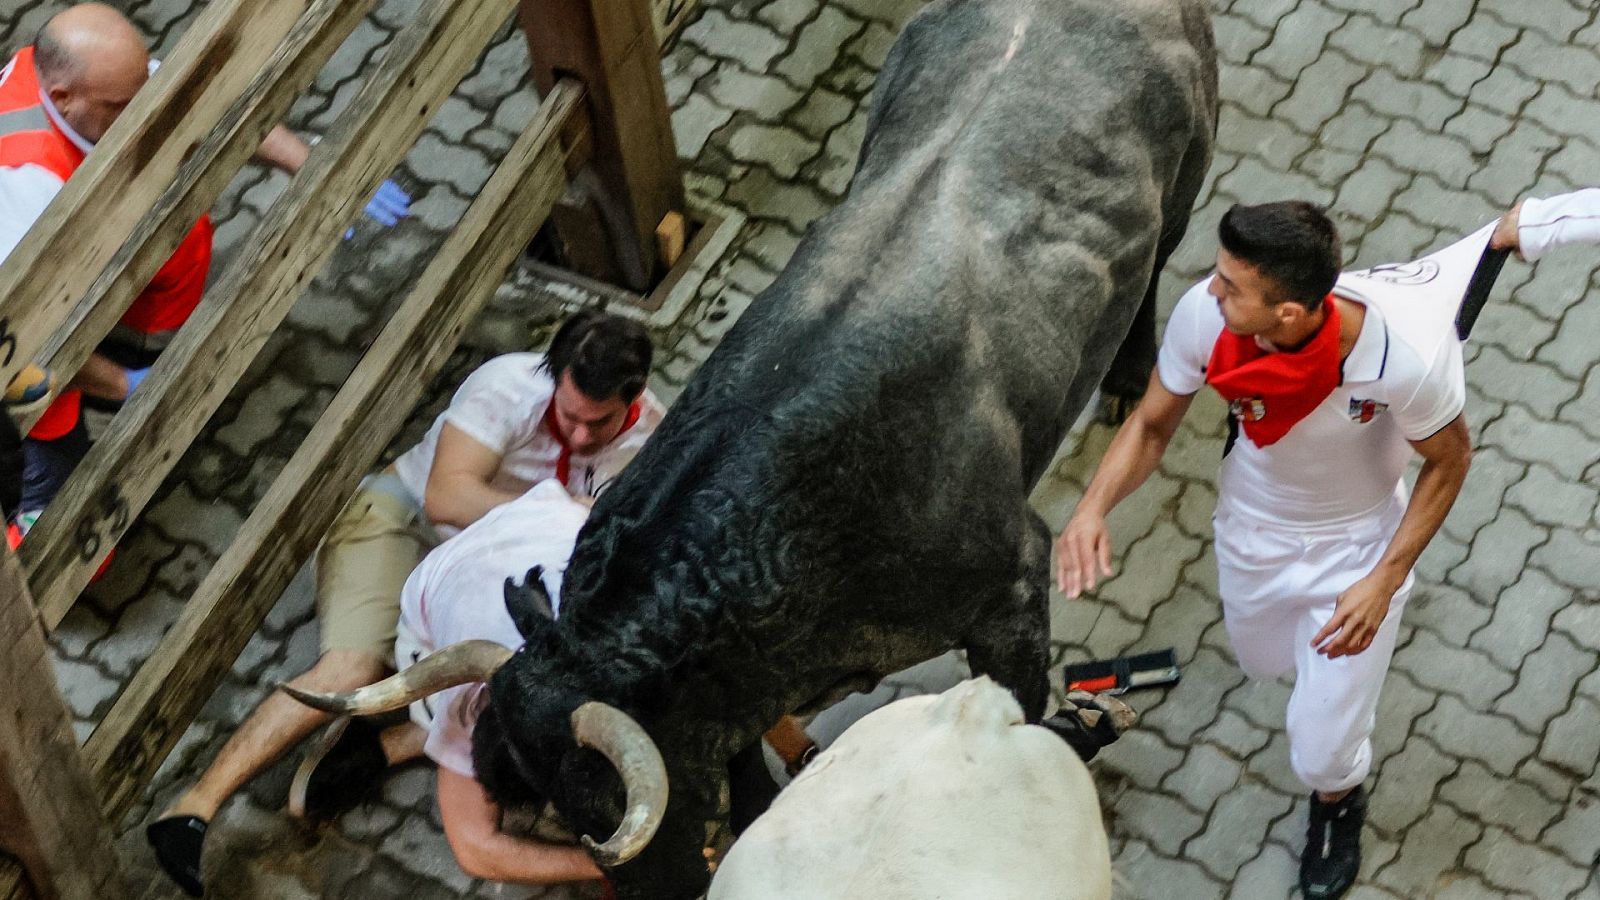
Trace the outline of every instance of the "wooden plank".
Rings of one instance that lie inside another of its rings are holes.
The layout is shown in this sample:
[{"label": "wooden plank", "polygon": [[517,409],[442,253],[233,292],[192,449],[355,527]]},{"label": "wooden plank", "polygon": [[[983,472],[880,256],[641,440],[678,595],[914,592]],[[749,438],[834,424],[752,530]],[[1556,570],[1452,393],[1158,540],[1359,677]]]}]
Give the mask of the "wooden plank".
[{"label": "wooden plank", "polygon": [[43,900],[94,900],[127,896],[113,845],[73,733],[71,717],[55,681],[43,629],[14,555],[0,546],[0,723],[0,816],[0,843],[27,868],[34,891]]},{"label": "wooden plank", "polygon": [[97,442],[20,548],[35,596],[49,628],[57,625],[99,564],[102,556],[120,537],[280,323],[311,278],[320,271],[370,196],[398,163],[510,13],[516,0],[425,0],[389,48],[349,106],[210,291],[132,399]]},{"label": "wooden plank", "polygon": [[699,5],[699,0],[651,0],[651,12],[659,44],[665,48],[687,22]]},{"label": "wooden plank", "polygon": [[207,699],[327,528],[450,355],[471,318],[490,300],[512,262],[532,237],[564,186],[566,159],[559,134],[580,108],[581,88],[572,80],[558,84],[411,292],[191,599],[176,623],[89,739],[84,752],[99,780],[107,814],[117,819],[138,795]]},{"label": "wooden plank", "polygon": [[90,346],[107,332],[174,249],[195,220],[210,208],[218,195],[371,4],[367,0],[218,0],[209,4],[160,68],[0,268],[0,383],[6,383],[28,361],[58,353],[54,332],[82,333]]},{"label": "wooden plank", "polygon": [[[560,77],[575,76],[585,83],[591,110],[593,150],[592,165],[601,182],[604,198],[624,221],[614,251],[625,287],[645,291],[663,271],[656,253],[655,226],[668,214],[684,207],[683,184],[659,60],[658,8],[648,0],[523,0],[520,17],[534,63],[534,81],[543,92]],[[676,17],[686,14],[683,10],[666,9]]]}]

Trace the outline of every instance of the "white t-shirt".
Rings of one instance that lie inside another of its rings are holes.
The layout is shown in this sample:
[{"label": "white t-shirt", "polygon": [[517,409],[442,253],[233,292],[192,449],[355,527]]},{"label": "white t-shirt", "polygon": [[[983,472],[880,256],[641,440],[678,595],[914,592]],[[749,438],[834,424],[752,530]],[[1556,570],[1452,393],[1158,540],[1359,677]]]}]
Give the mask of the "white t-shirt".
[{"label": "white t-shirt", "polygon": [[[1402,333],[1388,326],[1380,306],[1368,301],[1362,330],[1343,365],[1344,382],[1281,439],[1267,448],[1257,447],[1242,430],[1222,464],[1218,507],[1268,523],[1303,529],[1338,529],[1380,512],[1404,494],[1403,471],[1414,452],[1406,441],[1428,438],[1457,417],[1465,405],[1465,382],[1459,347],[1452,339],[1426,361]],[[1208,278],[1189,290],[1178,303],[1168,323],[1158,359],[1161,382],[1174,394],[1191,395],[1205,386],[1205,369],[1225,324],[1215,298],[1207,292]]]},{"label": "white t-shirt", "polygon": [[[467,378],[420,442],[394,462],[400,479],[421,505],[442,428],[446,422],[502,456],[500,466],[489,486],[510,493],[521,493],[539,481],[555,477],[562,446],[546,424],[546,413],[556,388],[552,378],[540,368],[544,354],[527,352],[502,355],[484,363]],[[642,447],[665,413],[660,403],[647,389],[641,397],[641,414],[637,422],[594,456],[571,456],[567,489],[576,495],[596,497]],[[440,525],[442,535],[454,530]]]},{"label": "white t-shirt", "polygon": [[[504,606],[504,583],[509,576],[521,584],[532,566],[543,566],[542,581],[558,613],[562,578],[589,507],[571,497],[558,481],[546,480],[533,486],[518,499],[501,505],[429,553],[412,573],[403,587],[395,658],[402,669],[444,646],[481,638],[515,649],[524,642]],[[411,718],[427,732],[424,752],[440,766],[473,778],[471,734],[487,697],[484,684],[455,687],[410,705]]]},{"label": "white t-shirt", "polygon": [[1523,201],[1518,220],[1519,247],[1524,257],[1531,261],[1536,260],[1552,248],[1574,244],[1600,244],[1600,189],[1589,188],[1545,199],[1529,198]]}]

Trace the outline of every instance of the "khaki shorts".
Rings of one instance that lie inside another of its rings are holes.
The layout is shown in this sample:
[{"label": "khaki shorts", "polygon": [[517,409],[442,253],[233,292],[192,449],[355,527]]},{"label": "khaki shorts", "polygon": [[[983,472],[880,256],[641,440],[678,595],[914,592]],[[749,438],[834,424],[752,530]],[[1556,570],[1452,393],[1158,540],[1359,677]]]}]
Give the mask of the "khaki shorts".
[{"label": "khaki shorts", "polygon": [[403,498],[404,490],[392,475],[377,475],[363,483],[330,528],[317,555],[317,610],[321,626],[321,651],[350,650],[366,652],[394,668],[394,649],[402,589],[409,574],[440,540],[415,503]]}]

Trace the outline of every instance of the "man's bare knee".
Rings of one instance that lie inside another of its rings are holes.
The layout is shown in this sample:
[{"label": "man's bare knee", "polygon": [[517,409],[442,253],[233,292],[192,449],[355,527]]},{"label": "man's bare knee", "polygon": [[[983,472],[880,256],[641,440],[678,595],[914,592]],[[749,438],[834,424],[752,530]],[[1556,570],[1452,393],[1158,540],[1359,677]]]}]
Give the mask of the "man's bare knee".
[{"label": "man's bare knee", "polygon": [[370,653],[353,650],[331,650],[324,653],[312,667],[288,683],[298,688],[321,691],[346,691],[371,684],[381,679],[387,672],[388,668],[385,662]]}]

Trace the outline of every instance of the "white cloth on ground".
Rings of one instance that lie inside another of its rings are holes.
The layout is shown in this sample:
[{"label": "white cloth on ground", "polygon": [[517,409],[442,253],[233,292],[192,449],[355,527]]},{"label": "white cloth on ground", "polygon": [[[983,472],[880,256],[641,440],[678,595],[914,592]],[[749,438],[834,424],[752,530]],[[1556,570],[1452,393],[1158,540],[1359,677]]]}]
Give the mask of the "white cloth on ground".
[{"label": "white cloth on ground", "polygon": [[[486,639],[514,649],[524,643],[504,605],[504,584],[508,577],[520,583],[532,567],[542,566],[542,581],[558,614],[562,577],[589,508],[552,479],[538,483],[516,500],[503,504],[429,553],[409,577],[403,589],[395,652],[396,663],[403,669],[443,647],[468,640]],[[473,777],[471,734],[487,696],[483,685],[463,685],[411,704],[411,718],[427,732],[424,753],[438,764],[467,777]]]}]

